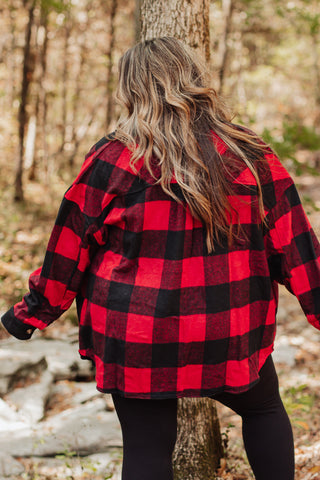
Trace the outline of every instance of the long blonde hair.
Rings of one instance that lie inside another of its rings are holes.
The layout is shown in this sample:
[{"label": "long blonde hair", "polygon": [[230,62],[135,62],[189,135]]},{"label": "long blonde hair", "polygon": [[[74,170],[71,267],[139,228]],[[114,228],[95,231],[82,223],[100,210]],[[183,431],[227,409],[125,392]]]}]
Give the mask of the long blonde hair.
[{"label": "long blonde hair", "polygon": [[206,229],[206,241],[209,253],[214,250],[214,241],[220,243],[222,238],[227,236],[230,243],[236,234],[230,219],[232,209],[228,200],[228,195],[232,194],[230,182],[227,173],[229,160],[218,154],[214,146],[211,136],[213,131],[226,143],[232,152],[248,166],[256,180],[258,191],[260,216],[263,220],[263,209],[261,185],[254,163],[255,159],[263,157],[264,147],[254,135],[232,124],[230,115],[224,104],[210,84],[202,66],[179,40],[171,37],[162,37],[140,43],[127,51],[119,61],[119,78],[117,97],[127,110],[127,115],[118,122],[115,136],[133,152],[131,162],[132,168],[140,157],[144,157],[144,164],[152,175],[151,160],[155,156],[161,168],[161,177],[156,179],[165,192],[176,200],[180,201],[171,189],[171,182],[173,175],[180,188],[193,216],[202,221]]}]

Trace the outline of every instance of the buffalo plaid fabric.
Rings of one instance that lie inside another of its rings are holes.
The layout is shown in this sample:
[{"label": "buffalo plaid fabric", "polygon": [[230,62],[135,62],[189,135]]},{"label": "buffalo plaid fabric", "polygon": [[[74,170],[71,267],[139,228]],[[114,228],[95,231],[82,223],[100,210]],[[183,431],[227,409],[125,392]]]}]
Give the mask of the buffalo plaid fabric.
[{"label": "buffalo plaid fabric", "polygon": [[[292,179],[270,149],[266,151],[265,162],[257,162],[264,198],[267,226],[260,225],[255,179],[244,163],[237,161],[224,143],[213,133],[216,150],[236,165],[231,178],[233,195],[229,199],[234,209],[232,221],[241,221],[242,231],[230,249],[227,244],[217,245],[213,254],[207,252],[203,225],[191,215],[178,186],[172,179],[172,187],[182,203],[177,202],[162,191],[140,161],[135,172],[129,166],[130,152],[122,143],[109,137],[103,138],[88,154],[79,175],[64,196],[49,242],[43,266],[30,276],[30,292],[3,316],[2,321],[9,332],[21,339],[29,339],[35,328],[43,329],[67,310],[76,296],[79,319],[80,355],[95,361],[97,390],[139,398],[157,398],[210,396],[222,391],[238,393],[249,389],[259,378],[258,372],[273,349],[278,292],[276,283],[282,283],[298,298],[309,323],[320,329],[320,247],[305,215]],[[154,160],[154,174],[159,175],[158,166]]]}]

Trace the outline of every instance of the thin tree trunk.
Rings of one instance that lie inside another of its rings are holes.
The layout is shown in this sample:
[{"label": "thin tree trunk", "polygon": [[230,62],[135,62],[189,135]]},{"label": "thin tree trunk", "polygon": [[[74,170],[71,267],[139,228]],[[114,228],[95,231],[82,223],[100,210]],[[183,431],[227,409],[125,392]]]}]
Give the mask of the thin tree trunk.
[{"label": "thin tree trunk", "polygon": [[83,73],[84,68],[87,55],[86,44],[84,36],[84,32],[82,37],[80,47],[79,62],[79,66],[76,78],[76,82],[75,89],[73,96],[72,120],[71,127],[71,143],[73,146],[73,150],[71,155],[69,155],[68,162],[71,169],[73,168],[74,164],[74,159],[80,144],[80,141],[78,133],[78,116],[79,106],[81,98],[81,85]]},{"label": "thin tree trunk", "polygon": [[68,80],[69,54],[69,43],[70,39],[71,29],[69,21],[69,15],[67,11],[66,16],[64,32],[64,51],[63,56],[64,62],[62,76],[62,87],[61,98],[62,102],[61,123],[61,144],[58,153],[62,153],[64,151],[66,142],[67,122],[67,106],[68,86],[67,88]]},{"label": "thin tree trunk", "polygon": [[319,55],[318,51],[319,47],[319,43],[316,35],[314,33],[312,36],[312,45],[313,59],[315,79],[315,102],[317,110],[315,118],[314,123],[315,128],[319,131],[320,123],[320,69]]},{"label": "thin tree trunk", "polygon": [[209,0],[144,0],[141,6],[141,18],[142,22],[141,29],[141,37],[145,40],[161,36],[173,36],[181,40],[203,56],[208,63],[210,59],[209,24]]},{"label": "thin tree trunk", "polygon": [[44,85],[46,73],[47,65],[48,30],[48,10],[42,6],[40,13],[39,25],[37,31],[37,65],[35,74],[37,86],[35,114],[36,122],[36,135],[35,139],[36,145],[36,151],[33,156],[29,173],[29,179],[34,180],[36,176],[37,165],[41,162],[44,163],[44,159],[47,154],[46,124],[47,108],[47,104],[46,91]]},{"label": "thin tree trunk", "polygon": [[44,40],[43,47],[41,51],[41,58],[40,60],[42,72],[42,77],[40,93],[40,110],[39,114],[40,118],[40,128],[41,142],[39,142],[41,146],[42,154],[42,162],[46,180],[48,180],[48,160],[49,156],[47,136],[47,117],[48,109],[47,92],[45,86],[45,82],[47,71],[47,56],[49,39],[48,34],[48,29],[49,11],[44,8],[42,9],[41,24],[44,29]]},{"label": "thin tree trunk", "polygon": [[8,108],[12,110],[15,96],[15,50],[16,46],[15,37],[15,22],[13,13],[16,8],[11,0],[8,7],[9,12],[10,28],[10,34],[9,53],[7,57],[7,64],[9,76],[8,89]]},{"label": "thin tree trunk", "polygon": [[118,0],[112,0],[111,4],[110,19],[110,27],[109,32],[110,38],[109,43],[109,47],[106,53],[107,60],[108,64],[107,69],[107,79],[106,83],[107,87],[107,92],[106,124],[106,130],[108,131],[113,118],[114,110],[114,104],[112,95],[114,87],[114,80],[112,72],[113,66],[113,60],[115,41],[115,20],[118,4]]},{"label": "thin tree trunk", "polygon": [[245,123],[249,123],[250,121],[246,108],[247,104],[247,98],[244,79],[243,78],[243,69],[242,54],[243,50],[242,33],[240,33],[240,36],[236,44],[235,49],[235,54],[238,59],[238,66],[237,77],[235,85],[235,88],[237,92],[239,108],[239,113],[242,119]]},{"label": "thin tree trunk", "polygon": [[219,46],[220,48],[220,52],[221,64],[218,75],[219,79],[219,93],[221,94],[223,90],[224,84],[227,68],[230,49],[229,50],[228,42],[232,26],[232,16],[234,8],[234,0],[223,0],[223,9],[225,13],[225,25],[223,37]]},{"label": "thin tree trunk", "polygon": [[14,201],[24,201],[23,182],[22,178],[23,176],[24,150],[25,130],[27,119],[27,114],[26,110],[29,88],[34,70],[35,65],[34,56],[31,51],[31,38],[32,28],[34,21],[34,13],[36,2],[36,0],[34,0],[28,10],[28,22],[26,30],[23,63],[22,82],[20,104],[18,117],[19,125],[19,151],[18,162],[15,180],[15,188]]},{"label": "thin tree trunk", "polygon": [[316,89],[316,104],[319,108],[320,104],[320,66],[318,48],[319,50],[319,45],[317,39],[315,35],[313,35],[312,38],[312,45],[314,69],[316,83],[315,81]]},{"label": "thin tree trunk", "polygon": [[[24,155],[24,166],[25,170],[31,169],[35,162],[35,145],[37,129],[37,112],[38,108],[36,108],[35,114],[31,115],[29,119],[25,144]],[[30,175],[29,171],[29,179],[34,180]],[[38,100],[37,103],[38,105]]]},{"label": "thin tree trunk", "polygon": [[[184,398],[178,400],[178,436],[173,459],[175,480],[211,480],[215,477],[214,472],[223,454],[219,422],[214,401],[206,398],[199,399],[191,398]],[[141,40],[162,36],[173,36],[180,39],[191,47],[209,63],[210,59],[209,38],[209,0],[143,0],[141,6]]]},{"label": "thin tree trunk", "polygon": [[134,11],[135,19],[135,40],[137,44],[140,41],[141,37],[141,10],[142,0],[135,0],[135,13]]}]

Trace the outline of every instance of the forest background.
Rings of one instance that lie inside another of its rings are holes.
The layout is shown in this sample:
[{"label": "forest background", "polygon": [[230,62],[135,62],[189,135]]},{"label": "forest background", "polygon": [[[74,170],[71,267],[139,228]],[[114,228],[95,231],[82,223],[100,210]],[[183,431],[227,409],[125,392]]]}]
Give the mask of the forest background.
[{"label": "forest background", "polygon": [[[139,0],[1,0],[0,7],[0,142],[2,151],[0,157],[0,284],[1,290],[0,311],[5,311],[25,293],[29,273],[41,264],[46,244],[62,195],[78,171],[89,148],[106,133],[112,131],[121,111],[114,98],[117,75],[117,62],[124,51],[139,39]],[[317,0],[217,0],[210,3],[210,39],[212,84],[225,98],[235,114],[235,121],[252,128],[274,147],[296,182],[306,210],[318,235],[320,231],[319,210],[320,206],[320,4]],[[306,407],[314,404],[317,393],[307,384],[301,391],[287,390],[287,406],[295,420],[294,427],[301,444],[313,444],[319,424]],[[62,335],[76,320],[75,310],[71,309],[54,327]],[[292,338],[298,338],[306,328],[304,319],[300,315],[291,330]],[[308,358],[315,362],[309,347],[309,355],[296,351],[296,363],[305,364]],[[283,293],[283,309],[292,313],[292,300]],[[311,474],[320,476],[320,463],[310,465]],[[309,474],[300,478],[320,478]],[[6,338],[6,331],[0,330],[1,337]],[[283,336],[291,334],[284,331]]]}]

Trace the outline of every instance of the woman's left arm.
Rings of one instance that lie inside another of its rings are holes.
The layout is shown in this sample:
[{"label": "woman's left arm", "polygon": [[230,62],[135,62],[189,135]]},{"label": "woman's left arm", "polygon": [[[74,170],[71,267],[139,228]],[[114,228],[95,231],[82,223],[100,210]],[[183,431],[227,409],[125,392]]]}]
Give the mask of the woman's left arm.
[{"label": "woman's left arm", "polygon": [[[106,193],[106,189],[100,187],[104,183],[100,176],[106,172],[106,168],[102,173],[94,151],[86,160],[77,178],[65,194],[60,207],[56,221],[49,240],[42,268],[38,269],[29,276],[29,291],[23,299],[2,316],[2,323],[11,334],[20,339],[29,339],[36,328],[43,329],[55,320],[68,309],[79,291],[84,274],[89,265],[91,256],[96,248],[106,240],[100,236],[100,230],[103,213],[114,196]],[[107,187],[108,178],[104,178]]]}]

